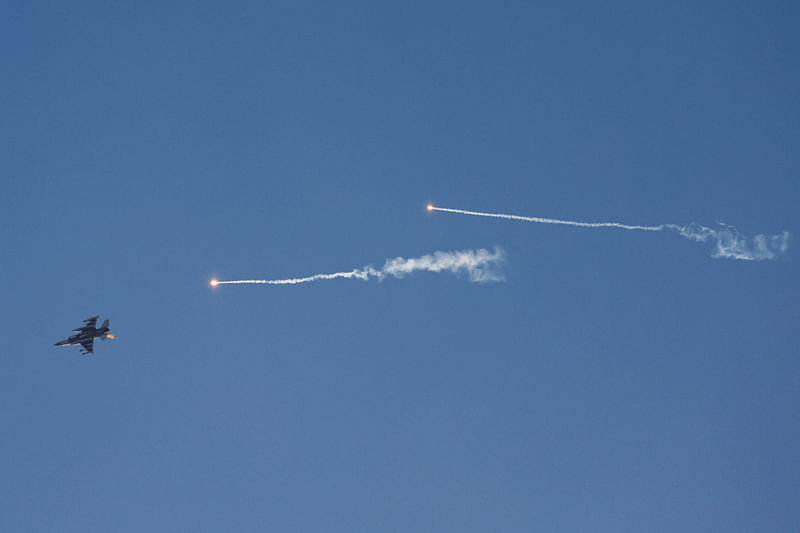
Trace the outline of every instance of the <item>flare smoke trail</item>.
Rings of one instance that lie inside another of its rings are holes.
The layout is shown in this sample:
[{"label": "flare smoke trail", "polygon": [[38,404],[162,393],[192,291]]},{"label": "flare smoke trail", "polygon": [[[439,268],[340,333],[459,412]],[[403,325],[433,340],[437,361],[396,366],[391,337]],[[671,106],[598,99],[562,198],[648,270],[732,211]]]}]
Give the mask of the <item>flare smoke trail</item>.
[{"label": "flare smoke trail", "polygon": [[496,271],[497,264],[504,260],[504,253],[501,249],[496,247],[492,253],[485,249],[448,252],[437,251],[433,253],[416,258],[405,258],[399,257],[387,260],[381,269],[376,269],[371,266],[367,266],[350,271],[325,274],[318,274],[306,277],[269,280],[238,280],[224,281],[212,280],[210,285],[241,284],[291,285],[321,280],[329,280],[338,278],[367,280],[371,278],[383,279],[388,276],[400,278],[415,271],[446,272],[457,274],[466,274],[472,282],[479,282],[499,281],[503,279]]},{"label": "flare smoke trail", "polygon": [[428,205],[428,211],[438,211],[475,216],[506,219],[548,224],[565,225],[588,228],[616,228],[620,229],[657,232],[665,229],[674,230],[684,237],[698,242],[715,241],[715,248],[712,257],[717,258],[728,258],[744,260],[757,260],[772,259],[787,250],[790,233],[786,231],[778,235],[758,235],[750,242],[737,231],[735,227],[720,223],[720,229],[714,229],[693,223],[683,226],[672,224],[663,224],[651,226],[625,224],[617,222],[583,222],[537,217],[530,217],[506,214],[490,213],[438,207]]}]

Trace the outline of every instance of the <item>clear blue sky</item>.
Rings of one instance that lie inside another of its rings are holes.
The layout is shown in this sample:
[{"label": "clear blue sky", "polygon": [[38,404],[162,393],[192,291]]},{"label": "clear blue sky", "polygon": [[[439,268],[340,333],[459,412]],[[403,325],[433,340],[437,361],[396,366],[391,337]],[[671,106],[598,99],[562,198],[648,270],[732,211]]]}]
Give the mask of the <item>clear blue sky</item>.
[{"label": "clear blue sky", "polygon": [[[426,212],[425,204],[580,220],[616,220],[634,224],[727,222],[746,234],[800,233],[800,5],[796,2],[630,2],[601,3],[465,2],[259,2],[227,4],[198,2],[6,2],[0,12],[3,81],[0,85],[0,335],[0,531],[398,531],[795,531],[800,520],[800,327],[797,240],[777,260],[754,262],[712,259],[710,246],[675,235],[549,226]],[[283,278],[383,264],[385,258],[499,245],[506,251],[505,282],[481,284],[448,274],[419,273],[397,281],[336,280],[291,287],[239,286],[209,288],[208,279]],[[54,345],[87,316],[110,318],[117,341],[98,342],[93,358]]]}]

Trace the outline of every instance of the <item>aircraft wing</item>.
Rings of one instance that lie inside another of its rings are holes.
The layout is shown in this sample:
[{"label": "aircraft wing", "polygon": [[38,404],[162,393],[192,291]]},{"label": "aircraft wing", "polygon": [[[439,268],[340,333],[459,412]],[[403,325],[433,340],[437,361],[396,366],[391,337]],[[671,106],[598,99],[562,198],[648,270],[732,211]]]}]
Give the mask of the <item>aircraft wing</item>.
[{"label": "aircraft wing", "polygon": [[99,317],[95,316],[96,317],[91,317],[84,320],[85,325],[84,328],[89,327],[94,328],[96,327],[96,323]]},{"label": "aircraft wing", "polygon": [[85,340],[81,341],[81,344],[86,353],[93,353],[93,343],[94,339],[87,339],[89,340]]}]

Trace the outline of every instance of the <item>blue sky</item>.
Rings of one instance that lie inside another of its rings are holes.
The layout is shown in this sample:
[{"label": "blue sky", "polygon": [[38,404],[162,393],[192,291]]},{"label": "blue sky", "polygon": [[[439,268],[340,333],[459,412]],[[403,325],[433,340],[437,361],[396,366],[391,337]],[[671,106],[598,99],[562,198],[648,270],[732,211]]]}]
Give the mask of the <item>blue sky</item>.
[{"label": "blue sky", "polygon": [[[533,3],[426,2],[403,4],[292,2],[131,4],[11,2],[1,9],[3,64],[0,177],[0,333],[5,341],[0,364],[0,529],[11,531],[794,531],[798,522],[800,289],[795,241],[774,261],[713,260],[711,243],[690,242],[679,235],[549,226],[425,211],[428,205],[587,221],[613,220],[633,224],[733,223],[743,235],[800,233],[799,7],[793,2]],[[382,281],[334,280],[295,286],[208,286],[209,279],[285,278],[382,265],[387,258],[496,246],[505,250],[504,282],[480,284],[447,273],[422,273]],[[109,319],[119,340],[99,342],[93,358],[53,344],[95,313]]]}]

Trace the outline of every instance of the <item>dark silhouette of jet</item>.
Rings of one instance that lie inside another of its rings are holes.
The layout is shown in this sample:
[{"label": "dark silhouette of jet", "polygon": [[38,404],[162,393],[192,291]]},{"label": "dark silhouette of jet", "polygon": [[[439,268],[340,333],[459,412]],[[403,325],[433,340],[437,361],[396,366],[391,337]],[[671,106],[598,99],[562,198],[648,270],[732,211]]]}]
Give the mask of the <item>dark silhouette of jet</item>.
[{"label": "dark silhouette of jet", "polygon": [[104,340],[108,338],[114,339],[118,337],[109,332],[109,321],[107,318],[98,329],[96,325],[99,316],[95,316],[84,320],[85,325],[72,331],[77,334],[72,335],[67,339],[56,343],[55,346],[61,346],[82,345],[81,352],[85,354],[93,353],[93,344],[95,338],[100,338]]}]

